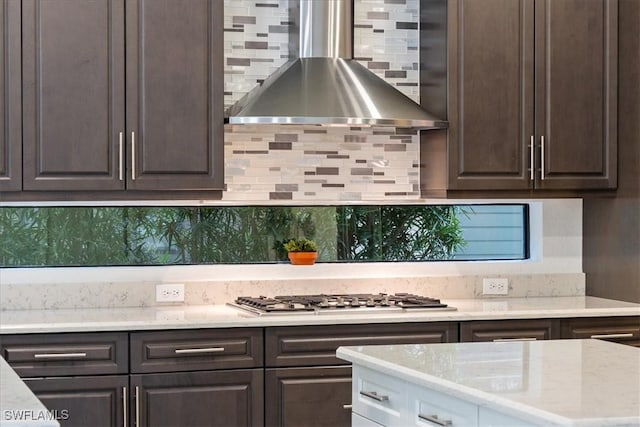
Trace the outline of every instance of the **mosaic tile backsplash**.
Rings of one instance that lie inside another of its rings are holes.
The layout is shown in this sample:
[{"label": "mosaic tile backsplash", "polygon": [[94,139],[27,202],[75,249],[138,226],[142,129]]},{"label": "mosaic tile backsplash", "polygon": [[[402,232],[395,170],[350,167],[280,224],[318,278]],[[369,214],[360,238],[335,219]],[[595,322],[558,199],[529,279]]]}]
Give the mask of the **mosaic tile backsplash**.
[{"label": "mosaic tile backsplash", "polygon": [[[311,204],[315,201],[336,201],[403,200],[419,198],[419,143],[416,131],[408,129],[361,127],[279,126],[275,125],[235,126],[228,125],[225,129],[225,190],[222,200],[255,201],[302,201]],[[295,44],[290,13],[297,0],[239,0],[225,0],[225,106],[230,106],[282,65],[297,55],[292,48]],[[419,102],[419,0],[354,0],[354,58],[415,101]]]}]

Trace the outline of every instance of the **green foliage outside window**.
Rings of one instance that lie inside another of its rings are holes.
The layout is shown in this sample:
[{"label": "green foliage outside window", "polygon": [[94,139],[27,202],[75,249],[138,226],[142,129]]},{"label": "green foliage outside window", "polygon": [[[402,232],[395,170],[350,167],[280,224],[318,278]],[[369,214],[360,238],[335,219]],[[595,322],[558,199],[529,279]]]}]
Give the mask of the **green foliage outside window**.
[{"label": "green foliage outside window", "polygon": [[455,206],[355,206],[323,207],[257,207],[8,207],[0,208],[0,266],[74,266],[251,263],[283,262],[287,259],[283,243],[293,238],[308,238],[318,243],[319,262],[445,260],[451,258],[455,251],[463,247],[464,242],[457,217],[460,208]]}]

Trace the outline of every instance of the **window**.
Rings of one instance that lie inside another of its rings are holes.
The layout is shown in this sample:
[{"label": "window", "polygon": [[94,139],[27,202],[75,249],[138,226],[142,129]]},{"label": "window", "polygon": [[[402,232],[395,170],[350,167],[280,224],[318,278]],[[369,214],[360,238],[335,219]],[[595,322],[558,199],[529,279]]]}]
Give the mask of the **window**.
[{"label": "window", "polygon": [[527,229],[528,205],[437,205],[288,207],[284,206],[204,207],[0,207],[0,267],[50,266],[171,265],[179,264],[264,263],[285,262],[286,256],[282,244],[292,237],[304,237],[315,240],[319,247],[319,262],[364,262],[524,259],[528,256]]}]

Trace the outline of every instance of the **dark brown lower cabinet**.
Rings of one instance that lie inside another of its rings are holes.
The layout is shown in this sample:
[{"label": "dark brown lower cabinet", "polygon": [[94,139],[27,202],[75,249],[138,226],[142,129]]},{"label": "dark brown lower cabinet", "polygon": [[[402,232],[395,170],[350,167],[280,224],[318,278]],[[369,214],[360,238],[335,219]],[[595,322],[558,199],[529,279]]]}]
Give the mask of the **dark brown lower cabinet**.
[{"label": "dark brown lower cabinet", "polygon": [[264,409],[263,396],[264,378],[262,369],[247,369],[245,370],[210,371],[131,375],[130,380],[133,424],[138,420],[137,427],[201,427],[264,426]]},{"label": "dark brown lower cabinet", "polygon": [[128,375],[123,375],[113,376],[59,377],[49,378],[38,378],[24,379],[24,381],[50,412],[60,423],[61,427],[119,427],[125,425],[125,417],[129,415],[124,413],[123,394],[128,385]]},{"label": "dark brown lower cabinet", "polygon": [[605,340],[640,347],[640,317],[634,316],[629,316],[625,317],[612,317],[562,319],[561,328],[562,338],[577,339],[585,339],[592,338]]},{"label": "dark brown lower cabinet", "polygon": [[286,427],[351,426],[351,368],[345,360],[336,358],[336,349],[341,346],[415,344],[451,342],[458,342],[458,322],[431,322],[427,323],[408,323],[269,327],[265,331],[265,424],[270,427],[279,426]]},{"label": "dark brown lower cabinet", "polygon": [[536,340],[555,339],[560,338],[556,319],[525,319],[523,320],[501,320],[461,322],[460,327],[460,342],[467,342],[499,341],[512,340]]},{"label": "dark brown lower cabinet", "polygon": [[284,368],[266,369],[265,378],[265,424],[270,427],[274,426],[295,427],[303,426],[310,427],[347,427],[351,425],[351,368],[343,366],[328,366],[326,367],[300,368]]}]

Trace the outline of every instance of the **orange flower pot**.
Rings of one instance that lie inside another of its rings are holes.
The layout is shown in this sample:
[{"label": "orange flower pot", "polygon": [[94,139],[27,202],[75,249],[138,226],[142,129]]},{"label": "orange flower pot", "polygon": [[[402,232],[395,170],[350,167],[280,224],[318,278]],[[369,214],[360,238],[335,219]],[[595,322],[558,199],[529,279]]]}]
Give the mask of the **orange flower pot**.
[{"label": "orange flower pot", "polygon": [[291,262],[291,264],[296,265],[313,265],[317,258],[317,252],[289,252],[288,257]]}]

